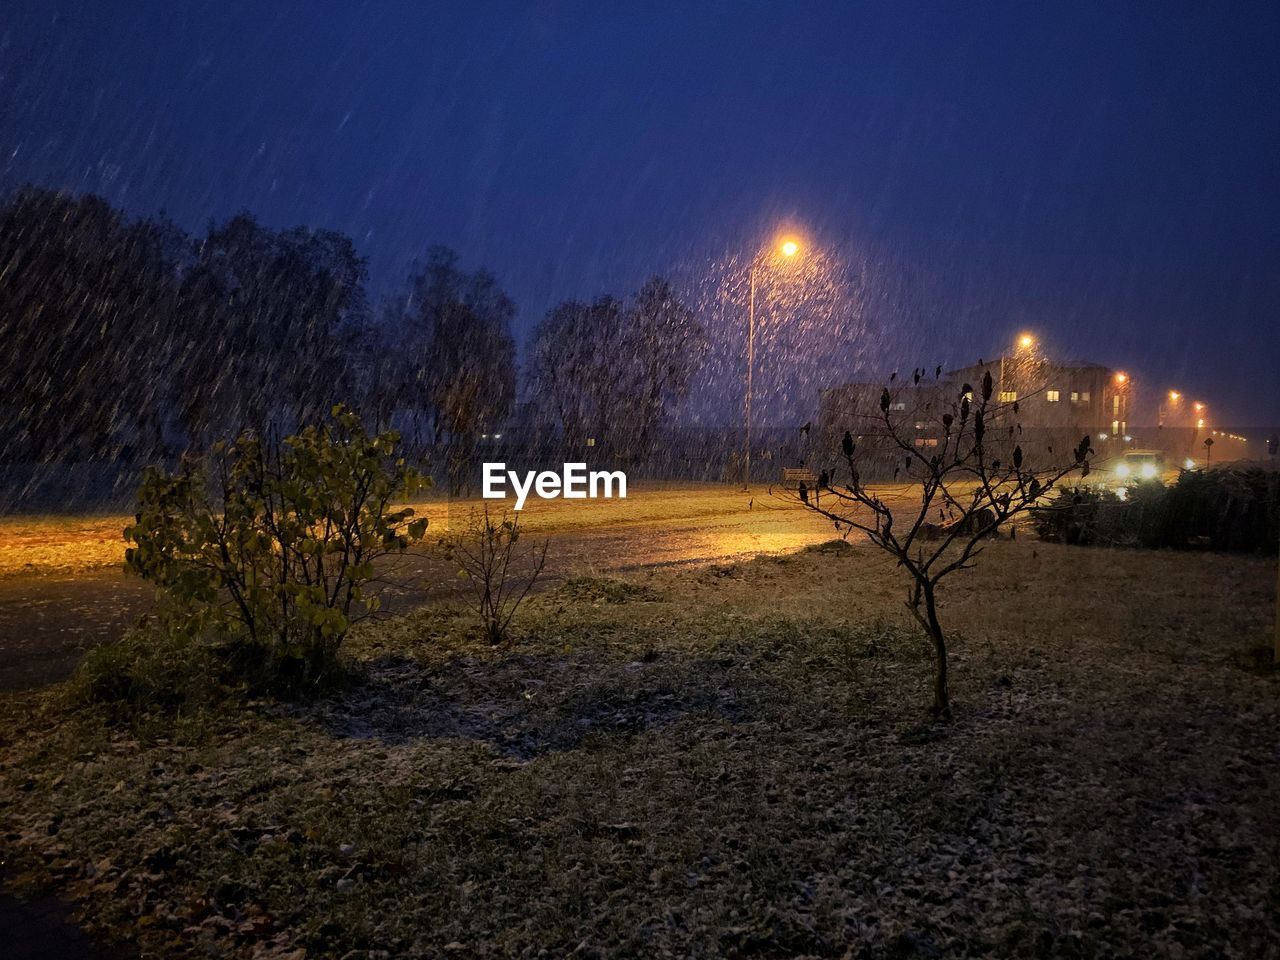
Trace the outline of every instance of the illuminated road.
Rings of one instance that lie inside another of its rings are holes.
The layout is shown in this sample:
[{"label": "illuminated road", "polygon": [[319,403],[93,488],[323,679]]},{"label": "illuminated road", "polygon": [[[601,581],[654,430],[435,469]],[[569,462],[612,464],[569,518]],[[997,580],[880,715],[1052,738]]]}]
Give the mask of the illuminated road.
[{"label": "illuminated road", "polygon": [[[642,490],[626,502],[552,502],[531,504],[522,517],[531,538],[549,539],[548,582],[581,573],[608,573],[662,565],[714,563],[790,551],[834,537],[830,523],[761,489],[750,496],[717,488],[660,487]],[[114,554],[124,546],[109,542],[108,565],[73,573],[57,573],[62,559],[82,555],[91,547],[101,553],[105,531],[119,531],[125,518],[109,518],[95,522],[58,522],[51,533],[34,537],[31,523],[11,522],[9,541],[0,528],[0,549],[16,556],[38,540],[43,571],[0,576],[0,692],[42,686],[67,677],[85,649],[118,636],[151,605],[154,589],[120,572]],[[430,588],[429,583],[454,585],[454,569],[427,553],[410,559],[401,574],[424,586],[389,594],[385,606],[390,612],[403,611],[444,593],[444,587]],[[427,505],[435,530],[445,525],[442,505]],[[467,508],[451,507],[454,522]]]}]

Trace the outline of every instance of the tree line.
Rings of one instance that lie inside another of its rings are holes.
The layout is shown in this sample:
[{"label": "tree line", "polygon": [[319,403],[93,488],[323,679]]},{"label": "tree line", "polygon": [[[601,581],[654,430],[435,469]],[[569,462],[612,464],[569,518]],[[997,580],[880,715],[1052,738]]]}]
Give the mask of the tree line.
[{"label": "tree line", "polygon": [[308,228],[272,229],[243,212],[192,237],[164,217],[133,218],[101,198],[25,186],[0,204],[0,388],[6,415],[0,422],[0,462],[25,463],[163,459],[241,431],[310,424],[338,402],[349,404],[379,427],[398,422],[460,463],[472,454],[480,437],[501,429],[513,412],[521,386],[534,411],[528,419],[568,449],[605,437],[615,456],[643,456],[675,404],[686,395],[706,338],[692,311],[667,280],[652,277],[629,302],[612,297],[560,303],[535,328],[524,379],[520,382],[513,325],[518,307],[486,270],[467,271],[448,247],[431,247],[395,296],[370,304],[367,264],[349,237],[334,231]]}]

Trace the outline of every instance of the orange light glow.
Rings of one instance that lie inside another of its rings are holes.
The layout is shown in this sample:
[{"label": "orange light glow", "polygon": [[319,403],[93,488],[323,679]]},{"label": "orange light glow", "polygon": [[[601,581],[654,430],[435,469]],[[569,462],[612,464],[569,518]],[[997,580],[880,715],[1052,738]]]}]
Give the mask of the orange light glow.
[{"label": "orange light glow", "polygon": [[779,251],[786,257],[793,257],[799,252],[800,248],[799,244],[796,240],[788,238],[782,241],[779,247]]},{"label": "orange light glow", "polygon": [[1126,373],[1122,372],[1117,372],[1115,376],[1115,380],[1117,384],[1123,385],[1128,381],[1128,377]]}]

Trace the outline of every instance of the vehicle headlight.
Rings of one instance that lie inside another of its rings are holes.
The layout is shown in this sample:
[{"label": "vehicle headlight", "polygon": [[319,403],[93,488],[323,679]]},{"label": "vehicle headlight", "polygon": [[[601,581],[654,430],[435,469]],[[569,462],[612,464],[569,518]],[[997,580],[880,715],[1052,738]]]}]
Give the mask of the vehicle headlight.
[{"label": "vehicle headlight", "polygon": [[1191,458],[1187,458],[1184,462],[1184,468],[1187,470],[1194,470],[1196,466],[1195,461]]},{"label": "vehicle headlight", "polygon": [[1123,478],[1129,476],[1131,472],[1131,467],[1127,464],[1120,464],[1115,469],[1116,475]]},{"label": "vehicle headlight", "polygon": [[1147,463],[1141,467],[1141,475],[1143,478],[1150,479],[1157,476],[1157,469],[1155,464]]}]

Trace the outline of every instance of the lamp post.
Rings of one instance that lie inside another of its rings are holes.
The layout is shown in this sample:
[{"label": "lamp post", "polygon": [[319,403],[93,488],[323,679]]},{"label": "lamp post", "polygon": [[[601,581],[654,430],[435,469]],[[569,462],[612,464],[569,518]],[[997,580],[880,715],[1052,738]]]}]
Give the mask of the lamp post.
[{"label": "lamp post", "polygon": [[[753,383],[755,318],[755,306],[757,282],[757,274],[761,258],[759,254],[752,259],[749,278],[747,361],[745,384],[744,417],[743,490],[748,490],[750,474],[751,427],[751,414]],[[776,252],[786,259],[794,258],[800,251],[799,242],[793,238],[784,238],[777,244]]]},{"label": "lamp post", "polygon": [[[1033,351],[1036,345],[1036,339],[1032,334],[1025,332],[1017,336],[1013,366],[1012,377],[1015,391],[1019,368],[1025,365],[1025,361],[1033,355]],[[1002,349],[1000,360],[998,398],[999,402],[1004,403],[1003,396],[1010,389],[1006,382],[1006,358],[1005,353]]]},{"label": "lamp post", "polygon": [[1129,432],[1128,421],[1132,381],[1129,375],[1122,371],[1117,371],[1112,378],[1111,398],[1112,435],[1124,438],[1123,442],[1127,444]]}]

